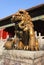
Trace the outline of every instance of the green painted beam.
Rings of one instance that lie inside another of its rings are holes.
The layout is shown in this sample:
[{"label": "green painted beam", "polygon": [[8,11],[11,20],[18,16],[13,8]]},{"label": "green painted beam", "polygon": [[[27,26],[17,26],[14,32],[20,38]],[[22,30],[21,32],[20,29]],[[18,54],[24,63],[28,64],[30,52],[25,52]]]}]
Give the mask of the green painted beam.
[{"label": "green painted beam", "polygon": [[31,21],[42,20],[44,21],[44,15],[40,15],[42,16],[38,16],[31,19],[33,20]]},{"label": "green painted beam", "polygon": [[10,24],[6,25],[0,27],[0,29],[4,29],[12,26],[15,26],[15,23]]}]

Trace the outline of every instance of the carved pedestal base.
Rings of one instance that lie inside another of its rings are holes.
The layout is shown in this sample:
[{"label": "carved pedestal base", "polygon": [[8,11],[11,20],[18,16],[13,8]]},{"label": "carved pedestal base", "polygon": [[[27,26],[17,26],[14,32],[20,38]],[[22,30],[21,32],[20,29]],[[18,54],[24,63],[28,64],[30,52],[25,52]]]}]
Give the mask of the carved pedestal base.
[{"label": "carved pedestal base", "polygon": [[3,54],[0,54],[0,65],[44,65],[44,51],[36,51],[32,52],[34,51],[30,51],[18,50],[5,50],[1,53]]}]

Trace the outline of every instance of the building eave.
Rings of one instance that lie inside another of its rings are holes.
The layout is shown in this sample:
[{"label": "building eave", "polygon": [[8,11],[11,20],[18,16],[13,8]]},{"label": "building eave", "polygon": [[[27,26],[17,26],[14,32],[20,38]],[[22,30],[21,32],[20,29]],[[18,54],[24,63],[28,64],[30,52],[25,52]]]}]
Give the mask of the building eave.
[{"label": "building eave", "polygon": [[[38,8],[42,7],[43,6],[44,8],[44,4],[40,4],[40,5],[35,6],[31,8],[26,9],[27,12],[29,12]],[[15,13],[11,15],[1,19],[0,20],[1,21],[11,18]]]}]

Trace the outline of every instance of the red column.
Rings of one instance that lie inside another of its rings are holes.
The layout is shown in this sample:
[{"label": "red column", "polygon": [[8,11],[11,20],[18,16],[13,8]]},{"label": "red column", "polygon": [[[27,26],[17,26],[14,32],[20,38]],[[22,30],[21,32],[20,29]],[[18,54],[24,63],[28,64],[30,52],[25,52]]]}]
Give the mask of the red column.
[{"label": "red column", "polygon": [[2,38],[3,30],[2,28],[0,31],[0,40]]},{"label": "red column", "polygon": [[6,39],[6,38],[8,34],[9,33],[1,29],[0,32],[0,39],[3,38],[1,39]]}]

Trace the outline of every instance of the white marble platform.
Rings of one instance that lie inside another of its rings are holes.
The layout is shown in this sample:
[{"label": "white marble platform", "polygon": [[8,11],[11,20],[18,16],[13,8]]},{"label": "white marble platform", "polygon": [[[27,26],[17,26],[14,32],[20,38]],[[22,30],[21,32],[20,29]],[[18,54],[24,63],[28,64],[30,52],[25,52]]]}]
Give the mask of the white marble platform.
[{"label": "white marble platform", "polygon": [[44,65],[44,51],[31,51],[19,50],[3,50],[0,54],[0,65]]}]

